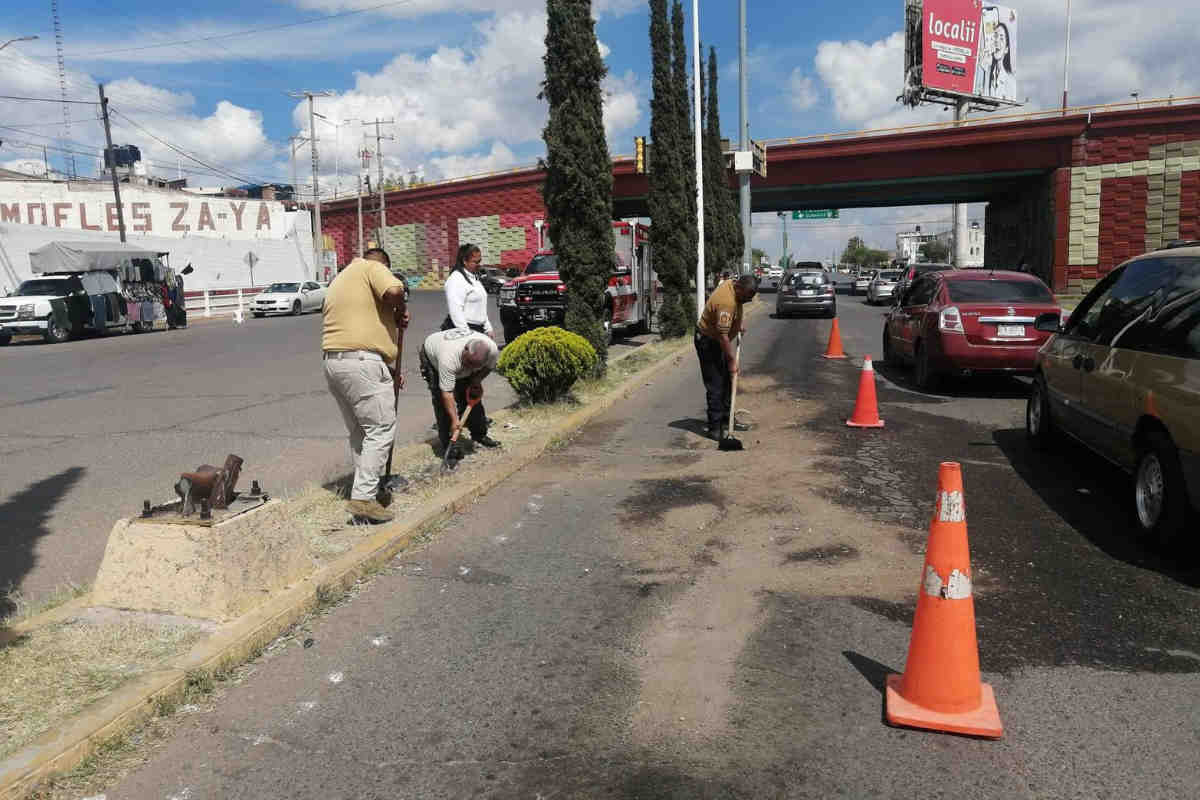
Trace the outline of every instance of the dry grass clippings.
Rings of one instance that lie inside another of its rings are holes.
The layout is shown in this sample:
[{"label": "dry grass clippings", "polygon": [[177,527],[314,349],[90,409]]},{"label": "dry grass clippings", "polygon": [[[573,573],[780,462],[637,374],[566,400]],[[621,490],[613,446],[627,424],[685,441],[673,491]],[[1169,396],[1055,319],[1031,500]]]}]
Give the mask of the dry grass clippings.
[{"label": "dry grass clippings", "polygon": [[204,634],[197,629],[185,627],[165,627],[132,622],[98,625],[72,621],[49,626],[19,637],[0,650],[0,758],[4,758],[111,692],[122,684],[156,666],[166,658],[184,650]]}]

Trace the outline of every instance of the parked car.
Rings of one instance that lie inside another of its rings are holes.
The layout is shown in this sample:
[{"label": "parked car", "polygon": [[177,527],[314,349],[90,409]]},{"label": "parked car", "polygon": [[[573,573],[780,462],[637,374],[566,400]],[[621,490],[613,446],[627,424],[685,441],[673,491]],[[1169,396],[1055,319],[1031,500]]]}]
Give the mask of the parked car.
[{"label": "parked car", "polygon": [[836,286],[822,270],[796,270],[787,272],[782,282],[777,297],[776,315],[781,317],[801,313],[821,312],[829,317],[836,316]]},{"label": "parked car", "polygon": [[902,275],[902,270],[879,270],[869,282],[866,293],[866,304],[873,305],[886,299],[890,300]]},{"label": "parked car", "polygon": [[770,266],[762,277],[759,284],[759,291],[777,291],[784,275],[784,268],[777,266]]},{"label": "parked car", "polygon": [[1030,374],[1034,369],[1038,350],[1050,337],[1033,326],[1038,315],[1062,313],[1050,289],[1035,275],[1005,271],[962,270],[945,272],[927,272],[910,285],[886,317],[883,334],[884,362],[906,362],[914,364],[914,380],[921,389],[931,389],[942,375],[988,373]]},{"label": "parked car", "polygon": [[250,305],[252,314],[256,317],[262,317],[269,314],[287,314],[298,315],[306,312],[322,310],[327,289],[314,281],[306,282],[289,282],[272,284],[254,297]]},{"label": "parked car", "polygon": [[479,275],[480,280],[488,294],[499,294],[501,288],[509,278],[505,270],[497,267],[485,267],[480,270]]},{"label": "parked car", "polygon": [[1133,475],[1131,502],[1139,530],[1156,543],[1197,543],[1197,525],[1189,519],[1200,506],[1200,246],[1167,247],[1136,257],[1109,273],[1081,302],[1064,326],[1052,313],[1038,318],[1034,327],[1055,334],[1039,354],[1026,416],[1027,435],[1034,447],[1048,447],[1057,432],[1064,432]]},{"label": "parked car", "polygon": [[897,283],[896,294],[901,295],[916,278],[929,272],[954,270],[955,266],[944,263],[922,263],[914,262],[902,266],[903,272],[901,278]]},{"label": "parked car", "polygon": [[863,270],[854,275],[851,282],[850,293],[853,296],[866,292],[872,279],[876,276],[879,270]]}]

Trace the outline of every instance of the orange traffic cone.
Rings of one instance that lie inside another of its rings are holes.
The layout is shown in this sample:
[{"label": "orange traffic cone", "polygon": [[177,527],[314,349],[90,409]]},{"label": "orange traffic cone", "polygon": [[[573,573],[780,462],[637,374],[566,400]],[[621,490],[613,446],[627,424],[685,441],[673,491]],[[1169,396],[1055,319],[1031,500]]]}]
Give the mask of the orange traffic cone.
[{"label": "orange traffic cone", "polygon": [[888,675],[886,691],[886,719],[892,724],[992,738],[1002,736],[1002,725],[991,685],[981,683],[978,655],[961,470],[959,463],[945,462],[940,465],[937,498],[927,548],[905,671],[903,675]]},{"label": "orange traffic cone", "polygon": [[874,372],[870,355],[865,355],[864,362],[860,379],[860,385],[854,410],[852,417],[845,423],[851,427],[861,427],[880,428],[884,427],[884,421],[880,419],[877,405]]},{"label": "orange traffic cone", "polygon": [[837,317],[834,317],[826,351],[823,358],[832,359],[839,359],[846,358],[843,348],[840,333],[839,321]]}]

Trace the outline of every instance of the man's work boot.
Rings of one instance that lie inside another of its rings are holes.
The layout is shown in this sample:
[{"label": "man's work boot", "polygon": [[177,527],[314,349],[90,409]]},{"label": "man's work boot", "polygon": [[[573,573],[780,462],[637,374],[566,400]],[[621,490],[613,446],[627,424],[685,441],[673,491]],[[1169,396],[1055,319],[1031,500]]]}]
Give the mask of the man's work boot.
[{"label": "man's work boot", "polygon": [[475,437],[471,438],[473,442],[488,448],[493,448],[500,447],[502,443],[486,434],[484,436],[476,438]]},{"label": "man's work boot", "polygon": [[392,512],[386,509],[375,500],[350,500],[347,505],[347,509],[355,520],[366,521],[372,523],[386,523],[394,520],[395,516]]}]

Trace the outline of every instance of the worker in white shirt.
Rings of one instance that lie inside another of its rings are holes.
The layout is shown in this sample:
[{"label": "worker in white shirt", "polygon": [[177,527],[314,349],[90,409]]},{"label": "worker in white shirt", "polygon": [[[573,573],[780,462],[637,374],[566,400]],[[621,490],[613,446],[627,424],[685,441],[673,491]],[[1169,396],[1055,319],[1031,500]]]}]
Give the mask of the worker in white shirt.
[{"label": "worker in white shirt", "polygon": [[[499,351],[495,342],[481,333],[456,328],[434,333],[428,336],[419,350],[420,370],[429,388],[442,450],[452,447],[451,441],[456,438],[463,424],[462,415],[470,399],[476,402],[477,407],[465,421],[474,443],[490,448],[498,447],[500,443],[488,435],[488,419],[482,404],[484,378],[496,367]],[[456,446],[447,455],[448,462],[455,462],[462,457]]]},{"label": "worker in white shirt", "polygon": [[445,283],[445,295],[449,312],[441,327],[442,331],[458,328],[485,334],[495,340],[493,326],[488,317],[488,294],[477,274],[481,264],[481,252],[478,246],[467,243],[459,247],[455,266]]}]

